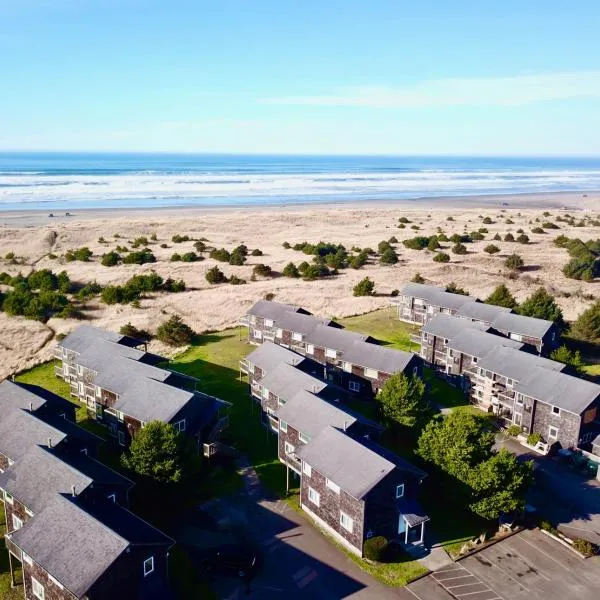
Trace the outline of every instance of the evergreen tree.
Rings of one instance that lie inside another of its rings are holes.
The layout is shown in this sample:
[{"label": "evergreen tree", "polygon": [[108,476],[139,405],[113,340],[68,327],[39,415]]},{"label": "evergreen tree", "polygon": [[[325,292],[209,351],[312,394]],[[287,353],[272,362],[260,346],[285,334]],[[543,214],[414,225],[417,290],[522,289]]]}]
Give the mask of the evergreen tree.
[{"label": "evergreen tree", "polygon": [[539,288],[521,304],[518,310],[519,314],[536,318],[552,321],[560,328],[564,328],[564,323],[562,311],[556,302],[554,297],[548,293],[545,288]]},{"label": "evergreen tree", "polygon": [[425,396],[425,384],[418,376],[407,376],[402,373],[395,373],[385,383],[377,397],[385,421],[392,426],[400,425],[405,427],[412,428],[424,422],[430,413],[430,408]]},{"label": "evergreen tree", "polygon": [[571,326],[570,333],[573,337],[593,343],[600,343],[600,300],[597,300],[594,304],[584,311]]},{"label": "evergreen tree", "polygon": [[518,306],[518,303],[505,284],[499,284],[485,301],[485,303],[498,306],[503,307],[514,309]]}]

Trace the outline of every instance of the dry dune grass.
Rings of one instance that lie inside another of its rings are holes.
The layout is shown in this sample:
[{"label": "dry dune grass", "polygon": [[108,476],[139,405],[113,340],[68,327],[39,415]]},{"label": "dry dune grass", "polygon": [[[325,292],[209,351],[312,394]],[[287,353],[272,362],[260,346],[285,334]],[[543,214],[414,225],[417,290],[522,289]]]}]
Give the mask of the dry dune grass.
[{"label": "dry dune grass", "polygon": [[[451,281],[484,299],[498,283],[505,282],[520,301],[540,284],[556,294],[567,319],[574,319],[590,302],[588,295],[597,293],[598,284],[565,279],[560,268],[569,260],[565,250],[555,247],[551,241],[560,233],[585,240],[600,237],[600,227],[562,227],[544,234],[531,234],[531,228],[564,212],[551,209],[552,217],[542,217],[543,210],[422,208],[410,210],[387,207],[347,208],[304,207],[292,210],[256,209],[252,212],[228,210],[187,213],[126,217],[119,213],[28,228],[0,228],[0,257],[11,251],[23,259],[23,264],[0,263],[0,271],[27,273],[33,268],[65,269],[73,281],[84,283],[95,281],[103,285],[123,283],[134,274],[156,270],[161,276],[184,280],[188,290],[179,294],[159,294],[142,300],[140,309],[129,306],[106,306],[96,301],[88,304],[87,314],[94,324],[115,330],[127,322],[152,331],[170,314],[180,314],[195,330],[219,329],[235,324],[248,307],[267,294],[273,294],[276,300],[301,305],[322,316],[339,317],[365,312],[388,305],[388,294],[419,272],[429,282],[443,286]],[[487,228],[486,240],[467,245],[469,254],[461,256],[450,253],[451,243],[442,243],[452,260],[446,264],[433,262],[433,252],[406,249],[401,243],[395,245],[401,261],[395,266],[367,265],[360,270],[346,269],[337,277],[310,282],[277,276],[250,282],[253,264],[266,263],[279,273],[290,260],[297,264],[308,258],[303,253],[281,247],[283,243],[327,241],[352,246],[377,248],[377,244],[394,236],[400,241],[416,235],[433,235],[439,227],[448,235]],[[53,333],[68,332],[79,322],[53,318],[46,324],[0,315],[3,336],[0,345],[0,377],[50,357],[52,344],[45,343]],[[171,254],[193,251],[193,242],[171,243],[173,234],[209,239],[208,245],[230,249],[241,243],[263,250],[264,256],[248,258],[247,265],[236,267],[208,259],[195,263],[169,262]],[[150,245],[159,262],[151,265],[124,265],[108,268],[98,264],[100,255],[139,236],[154,234],[159,239]],[[249,281],[247,285],[208,285],[204,273],[217,263],[227,276],[235,274]],[[527,271],[512,281],[503,265],[505,257],[515,251],[523,257]],[[65,262],[61,256],[69,249],[87,246],[95,253],[91,263]],[[353,298],[352,287],[366,275],[376,282],[377,296]],[[516,233],[521,227],[532,241],[527,245],[492,240],[494,234]],[[502,250],[492,257],[482,249],[492,242]],[[399,230],[398,217],[407,217],[411,223]],[[491,217],[493,224],[483,225],[483,217]],[[97,242],[102,235],[109,244]],[[49,252],[60,258],[48,258]]]}]

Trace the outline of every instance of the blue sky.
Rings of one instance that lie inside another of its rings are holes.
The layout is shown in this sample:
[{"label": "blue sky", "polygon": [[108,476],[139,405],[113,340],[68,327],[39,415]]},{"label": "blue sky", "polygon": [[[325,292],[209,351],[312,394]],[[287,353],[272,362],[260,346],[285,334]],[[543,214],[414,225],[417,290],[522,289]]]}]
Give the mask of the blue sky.
[{"label": "blue sky", "polygon": [[597,1],[531,0],[482,1],[277,0],[0,0],[0,150],[81,150],[286,153],[600,155],[600,46],[598,39],[600,5]]}]

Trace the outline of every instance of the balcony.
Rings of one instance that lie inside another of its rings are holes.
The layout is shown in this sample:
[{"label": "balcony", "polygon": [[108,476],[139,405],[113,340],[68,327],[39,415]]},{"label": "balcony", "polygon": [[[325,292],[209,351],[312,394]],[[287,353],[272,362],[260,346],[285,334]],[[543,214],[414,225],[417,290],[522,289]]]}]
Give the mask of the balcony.
[{"label": "balcony", "polygon": [[54,369],[55,375],[58,377],[63,378],[64,376],[63,367],[61,366],[55,366]]},{"label": "balcony", "polygon": [[249,363],[247,360],[243,359],[244,360],[240,360],[240,370],[242,373],[249,374],[251,371]]},{"label": "balcony", "polygon": [[239,324],[243,326],[250,327],[251,323],[251,317],[247,315],[245,315],[239,319]]},{"label": "balcony", "polygon": [[419,334],[409,334],[409,338],[410,342],[421,345],[420,344],[422,343],[421,335]]}]

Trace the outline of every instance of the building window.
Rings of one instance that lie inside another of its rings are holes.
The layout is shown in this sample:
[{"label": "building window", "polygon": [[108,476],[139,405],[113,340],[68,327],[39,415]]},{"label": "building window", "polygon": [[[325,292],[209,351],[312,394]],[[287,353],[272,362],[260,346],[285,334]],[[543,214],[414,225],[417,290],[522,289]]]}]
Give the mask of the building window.
[{"label": "building window", "polygon": [[473,364],[477,364],[478,360],[478,358],[476,357],[472,357],[472,362]]},{"label": "building window", "polygon": [[514,340],[520,342],[524,341],[523,340],[523,336],[519,334],[511,333],[509,333],[509,337]]},{"label": "building window", "polygon": [[279,327],[276,331],[276,334],[275,334],[277,338],[282,338],[283,336],[283,330],[280,328]]},{"label": "building window", "polygon": [[293,332],[295,333],[292,333],[292,339],[295,341],[302,341],[302,334]]},{"label": "building window", "polygon": [[125,433],[122,431],[118,431],[118,441],[119,445],[124,446],[125,446]]},{"label": "building window", "polygon": [[326,479],[326,486],[331,490],[337,494],[341,493],[340,492],[340,487],[332,481],[330,479]]},{"label": "building window", "polygon": [[513,380],[511,379],[507,379],[506,381],[506,385],[508,386],[512,386],[513,384]]},{"label": "building window", "polygon": [[314,353],[314,345],[310,344],[307,344],[306,350],[307,354],[313,355]]},{"label": "building window", "polygon": [[261,339],[262,337],[262,332],[259,330],[254,330],[253,333],[253,337],[256,339]]},{"label": "building window", "polygon": [[341,526],[349,532],[352,533],[353,531],[353,519],[350,518],[347,514],[342,511],[340,511],[340,522]]},{"label": "building window", "polygon": [[318,507],[320,506],[320,495],[317,491],[310,487],[308,489],[308,497],[310,501]]},{"label": "building window", "polygon": [[312,475],[312,469],[310,465],[308,463],[304,462],[303,465],[303,473],[309,477]]},{"label": "building window", "polygon": [[151,574],[154,570],[154,558],[152,555],[151,557],[145,560],[143,564],[144,576],[147,576]]},{"label": "building window", "polygon": [[263,398],[265,399],[269,399],[269,390],[267,388],[263,388],[262,393]]},{"label": "building window", "polygon": [[264,323],[266,327],[272,327],[274,323],[273,324],[273,320],[269,319],[265,319]]},{"label": "building window", "polygon": [[549,432],[548,436],[550,440],[556,440],[558,436],[558,428],[553,426],[550,426],[549,428]]},{"label": "building window", "polygon": [[349,390],[353,392],[359,392],[360,390],[360,383],[356,381],[349,381]]},{"label": "building window", "polygon": [[14,503],[13,498],[8,492],[4,492],[4,498],[7,503],[12,505]]},{"label": "building window", "polygon": [[378,371],[373,369],[367,368],[366,367],[364,371],[365,377],[372,379],[377,379],[378,377]]},{"label": "building window", "polygon": [[32,577],[31,579],[32,587],[32,592],[34,596],[40,600],[45,600],[45,593],[44,588],[40,583],[39,581]]},{"label": "building window", "polygon": [[23,526],[23,522],[22,519],[17,516],[18,515],[13,514],[12,517],[13,530],[17,530],[21,528]]},{"label": "building window", "polygon": [[286,432],[288,431],[288,425],[286,421],[280,420],[279,423],[279,427],[281,431]]},{"label": "building window", "polygon": [[335,359],[337,357],[337,353],[335,349],[333,349],[327,348],[325,353],[326,355],[326,357]]},{"label": "building window", "polygon": [[352,371],[352,363],[348,362],[344,362],[343,365],[343,371],[351,373]]},{"label": "building window", "polygon": [[284,446],[284,450],[286,455],[290,455],[294,453],[295,449],[295,447],[291,444],[289,442],[285,442]]},{"label": "building window", "polygon": [[299,440],[305,444],[308,444],[310,441],[310,436],[308,436],[305,434],[301,432],[299,432]]},{"label": "building window", "polygon": [[521,426],[522,424],[522,414],[520,413],[515,412],[513,421],[515,425]]},{"label": "building window", "polygon": [[184,419],[174,423],[174,425],[175,429],[180,432],[184,432],[186,427],[186,420]]},{"label": "building window", "polygon": [[552,413],[558,415],[560,415],[561,412],[559,407],[553,406],[552,409]]},{"label": "building window", "polygon": [[523,396],[521,394],[517,394],[516,397],[516,403],[519,405],[523,405]]},{"label": "building window", "polygon": [[399,484],[401,485],[397,485],[396,490],[396,498],[400,498],[404,496],[404,484]]}]

